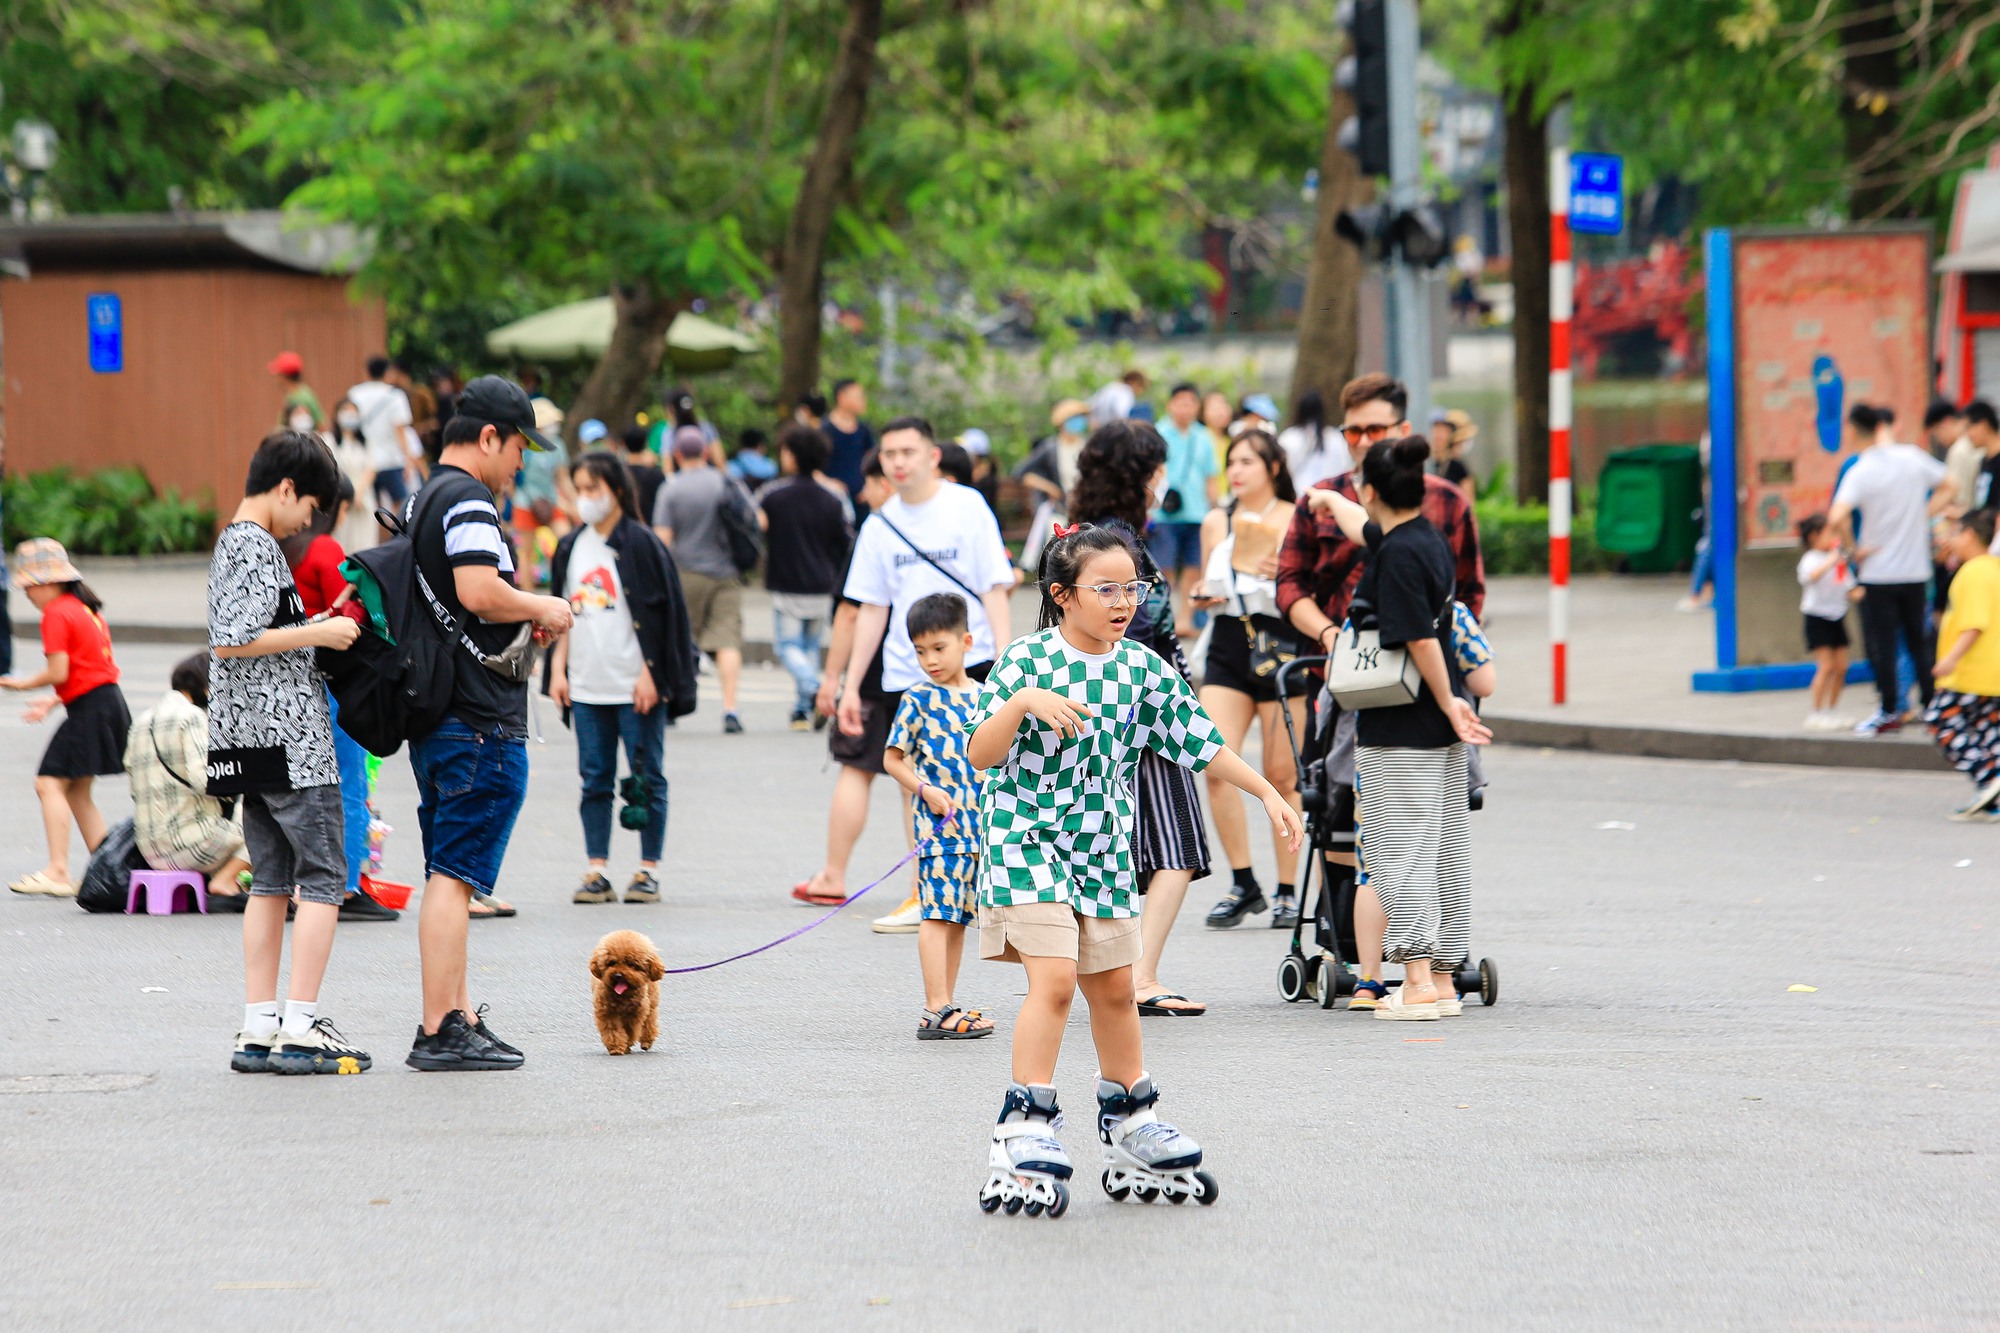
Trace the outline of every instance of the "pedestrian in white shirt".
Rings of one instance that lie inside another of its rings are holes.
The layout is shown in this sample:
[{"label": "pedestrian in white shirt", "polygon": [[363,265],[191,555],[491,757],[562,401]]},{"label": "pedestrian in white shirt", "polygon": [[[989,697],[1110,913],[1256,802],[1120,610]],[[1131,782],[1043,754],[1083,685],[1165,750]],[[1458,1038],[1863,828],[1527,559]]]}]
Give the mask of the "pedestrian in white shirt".
[{"label": "pedestrian in white shirt", "polygon": [[1277,442],[1286,455],[1288,474],[1300,494],[1323,480],[1347,474],[1353,470],[1351,453],[1339,429],[1327,425],[1324,400],[1318,390],[1309,390],[1300,396],[1293,410],[1293,423],[1278,435]]},{"label": "pedestrian in white shirt", "polygon": [[349,390],[346,397],[359,413],[359,430],[367,445],[369,463],[374,473],[374,488],[377,501],[392,512],[400,512],[410,492],[409,473],[416,461],[422,457],[422,447],[413,427],[413,416],[407,393],[386,378],[392,365],[388,357],[378,355],[367,360],[367,379]]}]

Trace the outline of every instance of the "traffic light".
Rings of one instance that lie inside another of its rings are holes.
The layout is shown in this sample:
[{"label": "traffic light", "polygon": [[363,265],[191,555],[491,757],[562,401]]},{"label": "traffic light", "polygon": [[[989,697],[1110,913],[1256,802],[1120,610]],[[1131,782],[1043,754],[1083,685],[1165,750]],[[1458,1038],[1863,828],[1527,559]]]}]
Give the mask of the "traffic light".
[{"label": "traffic light", "polygon": [[1393,214],[1388,204],[1371,203],[1353,206],[1338,213],[1333,224],[1336,235],[1356,246],[1364,263],[1379,263],[1389,258],[1391,243],[1390,232]]},{"label": "traffic light", "polygon": [[1350,34],[1350,52],[1336,67],[1336,83],[1353,98],[1356,113],[1341,124],[1337,139],[1340,146],[1357,157],[1363,175],[1386,175],[1391,172],[1389,144],[1389,73],[1386,0],[1343,0],[1339,13],[1340,21]]}]

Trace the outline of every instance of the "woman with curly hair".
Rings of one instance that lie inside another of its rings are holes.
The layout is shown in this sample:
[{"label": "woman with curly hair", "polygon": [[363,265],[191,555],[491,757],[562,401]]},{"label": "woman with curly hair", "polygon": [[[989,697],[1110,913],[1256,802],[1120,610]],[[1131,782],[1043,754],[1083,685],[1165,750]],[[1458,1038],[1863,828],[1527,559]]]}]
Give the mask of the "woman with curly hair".
[{"label": "woman with curly hair", "polygon": [[[1191,882],[1209,875],[1209,854],[1196,779],[1192,773],[1145,750],[1138,761],[1136,827],[1133,839],[1134,870],[1146,902],[1141,913],[1142,957],[1133,969],[1141,1015],[1199,1016],[1207,1007],[1161,986],[1158,973],[1165,944]],[[1154,583],[1153,592],[1136,613],[1126,637],[1152,650],[1186,680],[1192,675],[1177,636],[1170,588],[1147,550],[1144,535],[1149,512],[1156,507],[1165,484],[1167,453],[1165,442],[1149,422],[1117,419],[1093,430],[1079,456],[1077,482],[1069,504],[1069,521],[1106,527],[1123,534],[1132,547],[1140,576]]]}]

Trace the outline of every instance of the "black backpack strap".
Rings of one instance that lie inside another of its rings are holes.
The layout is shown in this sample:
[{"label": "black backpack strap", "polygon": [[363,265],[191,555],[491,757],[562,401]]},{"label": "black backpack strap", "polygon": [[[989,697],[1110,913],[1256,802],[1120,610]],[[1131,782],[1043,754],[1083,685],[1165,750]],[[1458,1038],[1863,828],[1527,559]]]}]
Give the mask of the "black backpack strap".
[{"label": "black backpack strap", "polygon": [[412,544],[411,565],[416,582],[426,600],[436,622],[446,638],[453,638],[482,666],[486,665],[488,654],[469,637],[454,614],[444,605],[428,581],[421,567],[419,536],[429,490],[426,486],[411,498],[407,511],[408,518],[404,534]]}]

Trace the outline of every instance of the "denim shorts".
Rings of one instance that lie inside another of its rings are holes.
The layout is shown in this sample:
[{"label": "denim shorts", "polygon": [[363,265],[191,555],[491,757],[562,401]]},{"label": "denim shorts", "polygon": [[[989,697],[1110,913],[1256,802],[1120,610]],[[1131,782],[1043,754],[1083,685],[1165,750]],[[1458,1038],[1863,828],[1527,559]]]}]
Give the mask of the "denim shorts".
[{"label": "denim shorts", "polygon": [[247,792],[241,802],[242,824],[246,850],[252,866],[252,894],[260,896],[288,896],[296,888],[301,901],[339,906],[345,898],[347,874],[343,842],[343,815],[339,785],[324,785],[283,792]]},{"label": "denim shorts", "polygon": [[528,769],[525,741],[496,730],[482,732],[450,715],[434,731],[411,745],[411,762],[419,793],[419,817],[427,875],[442,875],[459,880],[484,896],[493,894],[511,833],[525,799]]},{"label": "denim shorts", "polygon": [[1155,523],[1148,537],[1148,548],[1155,564],[1165,576],[1181,568],[1199,568],[1201,564],[1201,523],[1164,520]]}]

